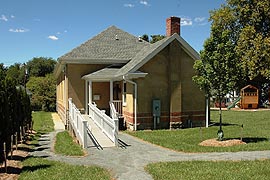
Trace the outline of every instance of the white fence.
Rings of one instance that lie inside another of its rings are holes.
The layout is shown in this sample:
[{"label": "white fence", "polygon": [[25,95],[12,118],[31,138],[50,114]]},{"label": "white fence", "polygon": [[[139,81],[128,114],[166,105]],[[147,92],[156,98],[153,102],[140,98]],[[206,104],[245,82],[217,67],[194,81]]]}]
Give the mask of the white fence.
[{"label": "white fence", "polygon": [[82,116],[80,112],[72,102],[72,100],[70,97],[69,102],[69,120],[71,127],[72,128],[74,132],[76,137],[83,148],[86,148],[87,146],[87,122]]},{"label": "white fence", "polygon": [[113,119],[106,115],[104,111],[98,109],[95,104],[93,104],[89,103],[89,115],[90,117],[102,131],[102,132],[106,134],[109,139],[117,146],[118,144],[118,118],[113,118]]},{"label": "white fence", "polygon": [[122,100],[112,100],[114,101],[110,102],[110,104],[113,103],[114,107],[114,108],[118,114],[118,115],[122,116],[123,112],[122,114]]}]

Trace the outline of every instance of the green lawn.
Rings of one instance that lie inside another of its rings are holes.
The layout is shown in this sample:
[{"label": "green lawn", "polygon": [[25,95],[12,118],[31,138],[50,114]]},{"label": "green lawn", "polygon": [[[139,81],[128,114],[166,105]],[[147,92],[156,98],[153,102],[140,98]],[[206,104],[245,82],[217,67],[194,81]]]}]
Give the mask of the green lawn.
[{"label": "green lawn", "polygon": [[195,180],[199,179],[202,180],[214,180],[218,179],[235,180],[265,180],[269,179],[270,169],[270,160],[265,160],[263,161],[241,161],[237,162],[229,161],[219,161],[215,162],[211,161],[201,161],[179,162],[157,163],[150,164],[145,167],[146,171],[150,173],[155,180],[186,180],[186,179],[190,180],[194,179]]},{"label": "green lawn", "polygon": [[51,113],[49,112],[34,112],[32,113],[33,123],[33,128],[36,132],[41,134],[48,133],[52,131],[54,131],[54,124],[52,120]]},{"label": "green lawn", "polygon": [[72,137],[71,137],[67,131],[62,131],[64,132],[59,132],[56,136],[56,142],[54,147],[55,151],[57,154],[61,154],[69,156],[83,156],[84,154],[84,153],[80,145],[74,142]]},{"label": "green lawn", "polygon": [[[225,136],[224,138],[230,139],[239,138],[243,135],[243,140],[248,144],[229,147],[203,147],[198,145],[202,140],[211,139],[217,137],[217,132],[220,126],[212,126],[208,128],[195,128],[175,130],[170,131],[170,130],[141,131],[133,132],[127,132],[127,133],[144,140],[164,147],[179,151],[190,152],[220,152],[229,151],[233,152],[238,151],[245,151],[266,150],[270,150],[270,140],[269,142],[270,134],[270,111],[259,111],[255,112],[245,111],[223,111],[222,114],[224,124],[223,129]],[[212,122],[218,122],[219,118],[218,111],[211,111],[211,118]],[[241,127],[241,126],[243,123],[243,133]]]},{"label": "green lawn", "polygon": [[42,158],[36,158],[32,157],[23,161],[23,167],[22,172],[19,177],[19,180],[47,180],[45,179],[54,180],[82,180],[86,179],[93,180],[111,180],[109,172],[99,167],[93,166],[77,166],[59,162],[54,161],[50,161]]}]

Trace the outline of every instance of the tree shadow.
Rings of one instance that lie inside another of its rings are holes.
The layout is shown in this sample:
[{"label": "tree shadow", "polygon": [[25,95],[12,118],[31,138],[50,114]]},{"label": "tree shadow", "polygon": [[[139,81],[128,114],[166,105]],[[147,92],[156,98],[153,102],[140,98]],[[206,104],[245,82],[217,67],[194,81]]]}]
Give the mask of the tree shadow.
[{"label": "tree shadow", "polygon": [[22,171],[33,172],[37,170],[44,169],[51,167],[51,165],[37,165],[35,166],[24,166],[22,169]]},{"label": "tree shadow", "polygon": [[[249,143],[256,143],[270,140],[268,138],[258,137],[244,137],[243,136],[242,141],[248,144]],[[230,140],[239,139],[239,140],[242,138],[238,137],[236,138],[224,138],[224,140]]]},{"label": "tree shadow", "polygon": [[11,155],[10,157],[9,155],[7,159],[9,160],[22,161],[26,158],[25,157],[17,155],[13,155],[11,159]]},{"label": "tree shadow", "polygon": [[[239,127],[242,125],[230,123],[222,123],[222,126],[239,126]],[[220,126],[220,123],[218,122],[210,122],[210,126]]]},{"label": "tree shadow", "polygon": [[268,140],[267,138],[257,137],[246,137],[242,138],[242,141],[246,143],[256,143],[265,141],[269,141]]},{"label": "tree shadow", "polygon": [[22,171],[22,169],[17,167],[13,167],[7,166],[7,172],[5,172],[5,168],[3,167],[0,168],[0,173],[15,174],[20,174]]},{"label": "tree shadow", "polygon": [[30,147],[26,146],[18,146],[18,148],[16,149],[23,151],[28,152],[32,152],[35,150]]}]

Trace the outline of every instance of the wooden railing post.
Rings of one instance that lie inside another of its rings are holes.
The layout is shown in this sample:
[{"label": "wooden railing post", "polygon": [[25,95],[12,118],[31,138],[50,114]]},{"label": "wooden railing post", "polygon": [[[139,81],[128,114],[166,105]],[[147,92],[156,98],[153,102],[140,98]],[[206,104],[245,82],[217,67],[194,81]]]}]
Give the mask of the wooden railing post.
[{"label": "wooden railing post", "polygon": [[118,119],[114,119],[114,124],[115,126],[113,134],[114,134],[114,142],[115,146],[118,146],[118,136],[119,124],[119,120]]}]

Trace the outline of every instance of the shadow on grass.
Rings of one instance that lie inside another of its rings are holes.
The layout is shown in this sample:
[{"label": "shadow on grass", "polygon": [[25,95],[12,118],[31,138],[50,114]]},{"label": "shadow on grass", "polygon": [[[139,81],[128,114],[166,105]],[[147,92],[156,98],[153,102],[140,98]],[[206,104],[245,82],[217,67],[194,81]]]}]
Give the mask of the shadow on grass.
[{"label": "shadow on grass", "polygon": [[244,137],[246,138],[242,138],[242,141],[246,143],[256,143],[264,141],[268,141],[268,139],[267,138],[257,137]]},{"label": "shadow on grass", "polygon": [[[268,138],[258,137],[244,137],[243,136],[242,141],[248,144],[249,143],[256,143],[265,141],[269,141],[269,139]],[[229,140],[240,139],[238,140],[242,139],[239,137],[237,138],[224,138],[224,140]]]},{"label": "shadow on grass", "polygon": [[8,166],[7,168],[7,172],[5,172],[5,168],[3,167],[0,168],[0,173],[15,174],[20,174],[22,170],[21,168],[13,167]]},{"label": "shadow on grass", "polygon": [[24,146],[18,146],[18,150],[24,151],[27,152],[32,152],[35,150],[31,148],[32,147]]},{"label": "shadow on grass", "polygon": [[51,165],[37,165],[35,166],[24,166],[22,169],[22,171],[30,172],[28,171],[33,172],[37,170],[44,169],[51,167]]},{"label": "shadow on grass", "polygon": [[[222,123],[222,126],[237,126],[241,127],[243,125],[229,123]],[[218,122],[212,122],[211,121],[210,126],[220,126],[220,123]]]}]

